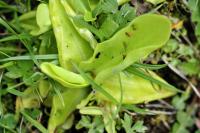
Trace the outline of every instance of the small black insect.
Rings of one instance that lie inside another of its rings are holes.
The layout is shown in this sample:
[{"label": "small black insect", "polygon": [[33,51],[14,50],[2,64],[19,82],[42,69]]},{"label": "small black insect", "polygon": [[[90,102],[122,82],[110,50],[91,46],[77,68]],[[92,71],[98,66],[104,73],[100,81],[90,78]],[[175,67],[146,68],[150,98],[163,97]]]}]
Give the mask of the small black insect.
[{"label": "small black insect", "polygon": [[99,51],[95,56],[96,59],[99,58],[99,57],[101,53]]}]

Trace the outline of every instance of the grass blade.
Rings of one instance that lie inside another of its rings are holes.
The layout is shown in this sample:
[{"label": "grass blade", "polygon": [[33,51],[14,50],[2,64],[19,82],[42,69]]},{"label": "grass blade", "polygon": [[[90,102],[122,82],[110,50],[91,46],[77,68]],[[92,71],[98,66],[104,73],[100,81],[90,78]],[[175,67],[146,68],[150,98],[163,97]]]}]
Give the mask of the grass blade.
[{"label": "grass blade", "polygon": [[[0,64],[0,69],[3,69],[14,65],[16,64],[12,61],[10,62],[5,63],[1,65]],[[0,81],[0,83],[1,83],[1,82]]]},{"label": "grass blade", "polygon": [[9,5],[6,3],[2,1],[0,1],[0,8],[3,9],[10,9],[7,11],[18,11],[17,7],[15,6]]},{"label": "grass blade", "polygon": [[41,73],[37,72],[36,71],[33,75],[28,78],[29,79],[24,80],[24,82],[22,82],[13,86],[7,88],[6,90],[7,92],[20,97],[25,96],[24,93],[15,89],[16,88],[22,85],[27,81],[31,79],[40,75],[41,77]]},{"label": "grass blade", "polygon": [[117,117],[119,112],[120,112],[122,106],[123,96],[123,88],[120,72],[118,75],[120,87],[120,99],[119,104],[117,108],[116,113],[115,112],[114,116]]},{"label": "grass blade", "polygon": [[[58,55],[56,54],[48,54],[44,55],[34,55],[34,58],[38,60],[49,60],[58,59]],[[0,62],[10,61],[23,60],[32,60],[31,56],[27,55],[28,56],[19,56],[11,57],[3,59],[0,59]]]},{"label": "grass blade", "polygon": [[[19,39],[27,49],[30,54],[31,58],[38,68],[40,68],[39,61],[38,63],[37,59],[35,59],[34,54],[31,49],[30,45],[28,45],[25,39],[23,39],[19,38]],[[7,28],[7,29],[15,35],[18,36],[18,35],[12,27],[4,20],[0,17],[0,24]]]},{"label": "grass blade", "polygon": [[138,114],[144,114],[142,115],[148,114],[152,114],[151,111],[150,113],[148,109],[146,109],[140,108],[135,105],[133,105],[125,104],[125,106],[124,104],[122,108],[124,108],[124,109],[132,111]]},{"label": "grass blade", "polygon": [[30,36],[26,35],[28,34],[21,33],[23,34],[14,35],[10,35],[12,36],[5,37],[1,39],[0,38],[0,42],[3,42],[15,40],[26,39],[30,39]]},{"label": "grass blade", "polygon": [[[2,98],[1,95],[2,97],[1,91],[0,92],[0,120],[3,116],[3,109]],[[2,71],[0,74],[0,90],[1,90],[1,84],[4,72]]]},{"label": "grass blade", "polygon": [[11,94],[15,95],[20,97],[25,96],[24,93],[15,89],[14,88],[19,86],[23,84],[18,85],[20,84],[17,84],[17,85],[10,87],[7,89],[5,90]]},{"label": "grass blade", "polygon": [[25,111],[21,111],[21,113],[25,118],[27,120],[40,131],[43,133],[48,133],[48,130],[44,127],[37,121],[30,117]]},{"label": "grass blade", "polygon": [[[1,127],[12,133],[18,133],[12,129],[9,129],[11,128],[7,126],[1,123],[0,122],[0,127]],[[6,132],[5,131],[5,133],[6,133]]]},{"label": "grass blade", "polygon": [[113,103],[118,104],[119,104],[117,100],[110,94],[106,91],[92,79],[80,68],[76,65],[77,64],[72,63],[73,65],[76,69],[82,76],[86,81],[92,85],[94,89],[98,91],[111,100]]},{"label": "grass blade", "polygon": [[17,34],[9,25],[9,24],[0,17],[0,24],[2,25],[11,32],[15,34]]},{"label": "grass blade", "polygon": [[160,81],[150,76],[138,69],[133,67],[130,67],[125,70],[131,73],[144,79],[149,80],[149,81],[161,86],[166,87],[165,89],[167,89],[171,91],[182,92],[184,92],[180,90],[171,85]]},{"label": "grass blade", "polygon": [[132,66],[136,68],[140,68],[152,70],[157,70],[163,68],[167,66],[167,64],[151,65],[153,64],[146,64],[134,63]]}]

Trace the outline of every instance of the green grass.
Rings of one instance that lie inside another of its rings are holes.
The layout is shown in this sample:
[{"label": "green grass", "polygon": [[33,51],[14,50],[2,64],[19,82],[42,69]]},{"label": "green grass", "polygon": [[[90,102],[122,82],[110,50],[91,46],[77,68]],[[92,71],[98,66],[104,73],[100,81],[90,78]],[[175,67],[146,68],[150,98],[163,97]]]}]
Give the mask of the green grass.
[{"label": "green grass", "polygon": [[[72,124],[74,128],[68,128],[69,132],[90,132],[100,133],[111,130],[114,126],[117,132],[139,133],[156,131],[160,132],[164,131],[173,133],[192,132],[198,133],[199,129],[195,124],[196,120],[200,119],[197,114],[200,107],[196,96],[192,89],[193,87],[198,88],[200,80],[200,37],[199,29],[200,21],[199,16],[200,2],[197,0],[191,0],[183,2],[178,0],[173,2],[167,1],[157,5],[146,2],[133,1],[131,5],[134,11],[137,15],[146,12],[162,14],[168,16],[174,27],[170,39],[164,47],[152,53],[145,59],[143,59],[124,70],[124,73],[128,72],[159,86],[179,93],[173,97],[148,103],[143,103],[135,105],[131,104],[123,104],[123,92],[124,86],[120,75],[118,75],[118,81],[120,85],[120,97],[119,101],[103,87],[94,81],[92,74],[83,70],[78,64],[72,62],[76,73],[78,73],[91,85],[88,87],[94,89],[89,94],[88,98],[81,102],[80,112],[76,110],[74,114],[66,121]],[[59,87],[61,85],[40,71],[40,64],[45,61],[50,62],[55,62],[59,65],[58,60],[58,56],[55,37],[52,29],[42,35],[36,36],[31,35],[27,30],[21,27],[19,19],[20,15],[36,9],[37,5],[41,2],[48,3],[48,0],[30,1],[14,0],[9,2],[0,0],[0,132],[5,133],[16,133],[21,131],[21,133],[32,132],[37,132],[48,133],[48,120],[51,115],[49,111],[51,107],[51,101],[54,95],[59,96],[60,102],[63,106],[67,106],[62,96],[63,90]],[[124,22],[129,19],[125,16],[122,22],[111,12],[109,7],[101,5],[104,15],[98,17],[99,22],[90,22],[88,27],[92,29],[98,41],[98,37],[103,40],[104,36],[107,40],[111,35],[104,32],[100,33],[93,27],[98,28],[108,14],[114,19],[119,20],[118,24],[122,26],[117,28],[118,30],[127,24]],[[42,97],[39,85],[42,80],[50,82],[50,88],[44,97]],[[173,85],[162,82],[152,77],[148,72],[150,70],[156,72]],[[26,100],[22,102],[26,102],[34,106],[35,100],[41,104],[39,108],[34,107],[27,109],[24,108],[22,103],[19,99],[23,100],[24,97]],[[111,101],[109,102],[95,98],[95,92],[99,92]],[[29,94],[27,99],[27,94],[24,91],[28,88],[34,88],[34,94]],[[58,132],[64,132],[66,128],[64,124],[58,127]],[[176,24],[180,23],[184,21],[185,25],[178,25],[181,27],[176,27]],[[120,9],[118,13],[128,12],[117,7]],[[96,115],[92,109],[97,109],[99,111]],[[109,27],[101,27],[102,32]],[[29,100],[36,95],[37,99]],[[81,108],[84,113],[81,115]],[[115,10],[116,6],[111,8]],[[92,16],[83,16],[90,18]],[[177,74],[175,70],[180,71]],[[88,114],[91,111],[93,115]],[[190,13],[192,17],[188,17]],[[114,30],[110,27],[110,31]],[[184,74],[184,79],[181,78]],[[137,5],[137,8],[133,7]]]}]

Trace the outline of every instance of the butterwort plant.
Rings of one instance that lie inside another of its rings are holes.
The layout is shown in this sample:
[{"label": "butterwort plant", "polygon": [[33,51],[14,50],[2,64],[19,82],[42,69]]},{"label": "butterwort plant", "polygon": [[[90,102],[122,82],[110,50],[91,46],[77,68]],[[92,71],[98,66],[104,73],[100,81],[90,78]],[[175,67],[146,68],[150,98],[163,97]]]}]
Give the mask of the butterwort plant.
[{"label": "butterwort plant", "polygon": [[[112,115],[118,113],[123,105],[144,103],[168,97],[176,94],[179,90],[168,83],[145,65],[140,64],[140,61],[145,59],[149,54],[165,45],[169,38],[171,33],[171,21],[165,16],[157,14],[148,13],[138,16],[134,15],[134,10],[130,5],[126,4],[122,1],[110,0],[105,1],[79,0],[49,0],[49,3],[41,3],[36,10],[23,15],[19,19],[23,27],[28,30],[35,36],[39,36],[52,30],[56,40],[54,47],[58,53],[58,59],[59,63],[42,61],[40,65],[41,71],[48,76],[49,80],[44,80],[40,83],[39,88],[42,98],[47,97],[49,100],[46,105],[51,107],[51,112],[48,124],[48,131],[51,133],[55,132],[61,125],[66,124],[71,125],[72,121],[73,112],[76,108],[80,109],[80,113],[90,115],[102,115],[106,131],[109,133],[115,133],[115,119]],[[48,96],[49,86],[55,87],[56,92]],[[98,104],[94,106],[88,105],[89,100],[96,100]],[[46,14],[45,18],[40,14]],[[113,5],[108,8],[107,4]],[[119,6],[122,8],[118,11]]]}]

